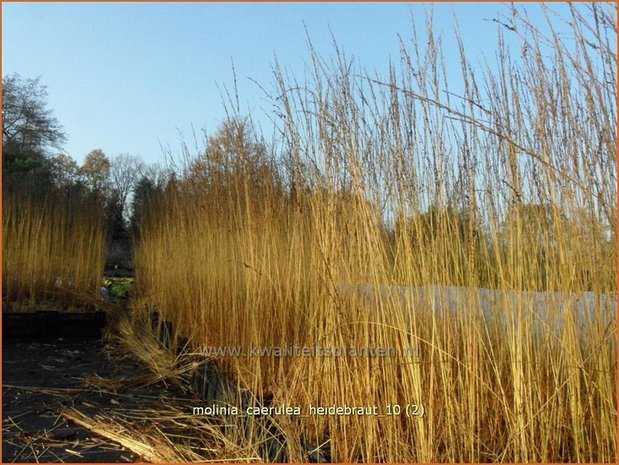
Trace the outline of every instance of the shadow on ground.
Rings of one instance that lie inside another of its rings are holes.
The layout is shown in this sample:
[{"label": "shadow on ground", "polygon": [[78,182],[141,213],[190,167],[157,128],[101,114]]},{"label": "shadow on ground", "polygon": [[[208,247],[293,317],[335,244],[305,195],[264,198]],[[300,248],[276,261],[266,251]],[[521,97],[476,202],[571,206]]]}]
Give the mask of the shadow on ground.
[{"label": "shadow on ground", "polygon": [[155,409],[175,399],[180,395],[161,383],[120,390],[106,390],[87,382],[86,379],[112,378],[122,381],[146,371],[137,361],[115,349],[113,344],[106,344],[96,339],[5,340],[3,342],[2,395],[3,417],[3,443],[2,462],[134,462],[142,459],[118,444],[77,425],[66,419],[63,413],[79,411],[83,415],[93,417],[102,413],[110,414],[138,409]]}]

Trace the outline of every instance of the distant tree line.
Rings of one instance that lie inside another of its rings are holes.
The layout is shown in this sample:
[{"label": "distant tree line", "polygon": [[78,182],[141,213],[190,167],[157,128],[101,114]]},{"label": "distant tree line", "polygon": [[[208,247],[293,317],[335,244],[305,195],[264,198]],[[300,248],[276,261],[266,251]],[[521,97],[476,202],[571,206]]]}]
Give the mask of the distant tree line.
[{"label": "distant tree line", "polygon": [[[110,158],[100,149],[95,149],[86,155],[81,167],[74,158],[62,151],[66,136],[63,127],[48,107],[46,87],[41,83],[40,78],[32,79],[24,78],[17,74],[3,76],[2,103],[2,121],[3,193],[5,197],[27,197],[41,202],[53,200],[73,205],[77,208],[100,209],[105,218],[110,252],[119,247],[126,254],[137,226],[138,219],[148,200],[159,187],[157,169],[146,165],[136,155],[122,154]],[[122,257],[108,255],[108,261],[119,262]]]},{"label": "distant tree line", "polygon": [[[62,152],[62,145],[67,139],[62,126],[47,107],[47,92],[39,79],[25,79],[15,74],[3,77],[3,195],[23,193],[42,199],[53,196],[76,205],[87,204],[101,208],[107,229],[109,264],[117,264],[126,260],[133,242],[139,241],[145,220],[158,214],[160,207],[170,195],[182,194],[185,200],[212,199],[208,207],[214,213],[225,206],[221,200],[243,206],[247,194],[254,196],[251,205],[258,206],[262,198],[272,206],[302,208],[308,199],[321,193],[320,181],[312,189],[287,157],[277,160],[266,144],[254,132],[251,120],[237,117],[224,121],[213,136],[207,138],[203,151],[190,159],[184,170],[166,170],[145,164],[138,156],[123,154],[110,158],[99,148],[87,154],[81,166],[69,155]],[[463,264],[468,263],[468,269],[488,270],[484,264],[492,257],[500,257],[512,242],[536,251],[532,272],[539,273],[536,282],[545,282],[550,256],[560,254],[558,244],[569,240],[592,221],[584,210],[579,217],[565,218],[562,212],[551,204],[516,203],[509,208],[498,230],[489,230],[481,219],[459,208],[430,206],[426,211],[398,216],[390,229],[377,205],[369,205],[368,209],[381,225],[385,241],[394,245],[396,241],[409,242],[412,254],[416,250],[451,250],[454,244],[441,244],[437,240],[447,237],[463,244],[458,250],[465,251],[465,255],[452,257],[454,270],[464,269]],[[602,230],[596,231],[593,242],[608,245],[610,240]],[[344,189],[337,196],[352,202],[357,195]],[[478,282],[496,285],[494,276],[480,276]],[[465,277],[449,276],[446,281],[465,285]],[[584,282],[595,278],[595,270],[584,270]]]}]

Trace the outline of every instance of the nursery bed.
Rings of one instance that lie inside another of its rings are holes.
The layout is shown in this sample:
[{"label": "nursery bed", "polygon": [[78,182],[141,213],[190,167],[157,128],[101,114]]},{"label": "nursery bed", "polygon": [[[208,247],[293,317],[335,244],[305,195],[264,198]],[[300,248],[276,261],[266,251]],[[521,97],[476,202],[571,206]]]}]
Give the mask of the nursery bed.
[{"label": "nursery bed", "polygon": [[161,384],[114,389],[99,388],[85,382],[86,377],[118,380],[129,379],[145,369],[135,359],[115,352],[114,346],[95,339],[61,338],[53,340],[4,340],[3,345],[3,445],[2,462],[132,462],[145,460],[118,444],[69,420],[72,413],[93,419],[102,414],[114,416],[129,409],[155,409],[179,395]]}]

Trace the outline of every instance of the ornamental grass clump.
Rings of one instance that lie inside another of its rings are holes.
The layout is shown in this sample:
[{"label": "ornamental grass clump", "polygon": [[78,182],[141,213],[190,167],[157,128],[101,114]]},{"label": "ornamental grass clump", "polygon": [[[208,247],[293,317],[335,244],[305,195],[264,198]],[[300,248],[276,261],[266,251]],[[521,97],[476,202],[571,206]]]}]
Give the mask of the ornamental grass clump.
[{"label": "ornamental grass clump", "polygon": [[58,193],[51,193],[45,196],[24,192],[15,192],[3,197],[3,302],[9,305],[12,310],[23,310],[50,304],[64,311],[95,306],[100,299],[99,289],[104,266],[106,238],[102,209],[94,199],[74,198]]},{"label": "ornamental grass clump", "polygon": [[[616,461],[616,453],[616,99],[616,13],[612,6],[595,4],[587,9],[571,8],[570,26],[574,41],[568,43],[556,29],[541,33],[517,8],[510,11],[513,31],[499,25],[496,65],[483,68],[470,62],[459,37],[461,76],[448,78],[440,44],[428,21],[423,39],[414,30],[412,43],[402,42],[400,62],[383,77],[365,73],[337,47],[330,62],[310,48],[310,62],[304,82],[286,76],[276,63],[272,96],[278,142],[268,147],[251,132],[251,123],[235,114],[168,188],[157,209],[143,222],[136,257],[136,290],[146,311],[154,307],[197,347],[241,347],[240,354],[223,354],[213,359],[260,401],[285,406],[377,406],[381,415],[316,415],[275,418],[285,437],[289,461],[308,461],[308,443],[336,462]],[[272,356],[270,348],[298,347],[312,349],[311,356]],[[360,355],[350,349],[383,348],[387,355]],[[519,51],[505,45],[505,34],[518,34]],[[423,415],[410,414],[412,406],[422,406]],[[394,414],[394,405],[410,412]]]}]

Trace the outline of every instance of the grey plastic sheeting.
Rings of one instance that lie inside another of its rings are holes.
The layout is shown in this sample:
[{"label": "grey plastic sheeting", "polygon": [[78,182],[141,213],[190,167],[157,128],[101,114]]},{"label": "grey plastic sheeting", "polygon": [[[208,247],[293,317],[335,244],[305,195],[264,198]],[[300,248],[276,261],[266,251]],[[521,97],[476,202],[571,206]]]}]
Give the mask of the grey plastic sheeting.
[{"label": "grey plastic sheeting", "polygon": [[368,312],[364,315],[372,321],[390,322],[399,321],[411,324],[415,320],[414,315],[427,314],[445,315],[456,314],[463,317],[479,318],[489,321],[495,321],[516,327],[524,321],[533,322],[536,329],[547,329],[560,332],[570,320],[580,331],[598,324],[603,329],[616,323],[617,305],[617,296],[588,292],[576,293],[508,291],[449,286],[437,286],[417,287],[374,285],[370,283],[361,283],[356,285],[340,284],[337,294],[342,298],[359,304]]}]

